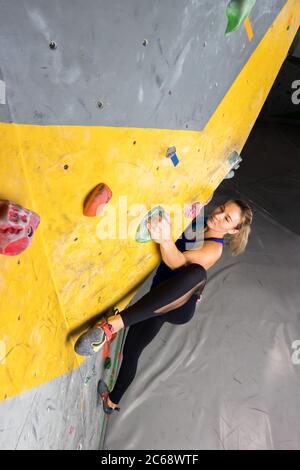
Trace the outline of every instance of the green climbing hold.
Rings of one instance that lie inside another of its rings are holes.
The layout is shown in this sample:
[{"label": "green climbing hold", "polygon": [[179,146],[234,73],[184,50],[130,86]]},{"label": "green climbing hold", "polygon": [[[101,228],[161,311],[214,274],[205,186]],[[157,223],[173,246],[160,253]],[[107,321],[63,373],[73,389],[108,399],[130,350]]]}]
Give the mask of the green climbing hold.
[{"label": "green climbing hold", "polygon": [[105,359],[104,363],[104,367],[105,369],[109,369],[111,366],[111,359],[108,355]]},{"label": "green climbing hold", "polygon": [[165,212],[162,206],[156,206],[144,216],[137,230],[135,238],[137,242],[142,243],[143,243],[147,242],[151,240],[151,236],[149,231],[147,227],[147,223],[149,219],[150,219],[154,216],[164,217]]},{"label": "green climbing hold", "polygon": [[226,11],[227,16],[228,20],[227,27],[225,33],[226,34],[237,30],[244,21],[250,14],[257,0],[231,0],[228,5]]}]

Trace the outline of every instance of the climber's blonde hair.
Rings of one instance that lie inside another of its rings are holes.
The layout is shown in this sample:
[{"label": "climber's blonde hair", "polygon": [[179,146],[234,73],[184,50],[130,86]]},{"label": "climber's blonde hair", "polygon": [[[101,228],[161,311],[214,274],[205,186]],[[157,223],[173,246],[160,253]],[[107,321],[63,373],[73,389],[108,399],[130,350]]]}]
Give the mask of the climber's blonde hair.
[{"label": "climber's blonde hair", "polygon": [[225,237],[226,243],[229,247],[232,256],[236,256],[242,253],[245,249],[248,242],[249,235],[251,231],[251,225],[253,217],[253,213],[251,208],[248,203],[242,200],[236,199],[232,199],[226,202],[232,202],[239,206],[242,214],[242,220],[235,228],[239,230],[236,234],[226,234]]}]

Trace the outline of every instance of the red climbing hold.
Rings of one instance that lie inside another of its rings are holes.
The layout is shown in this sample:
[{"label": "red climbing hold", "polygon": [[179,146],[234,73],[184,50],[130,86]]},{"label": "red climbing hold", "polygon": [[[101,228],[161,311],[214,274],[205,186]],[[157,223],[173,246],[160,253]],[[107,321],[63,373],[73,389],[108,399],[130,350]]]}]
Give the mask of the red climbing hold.
[{"label": "red climbing hold", "polygon": [[106,184],[102,183],[96,186],[88,195],[85,200],[83,213],[86,216],[92,217],[98,215],[102,211],[104,207],[112,197],[112,192]]},{"label": "red climbing hold", "polygon": [[12,202],[7,200],[0,200],[0,253],[6,255],[13,256],[19,254],[27,248],[31,243],[33,235],[40,222],[40,218],[39,215]]},{"label": "red climbing hold", "polygon": [[104,361],[109,354],[110,350],[110,344],[109,342],[105,342],[103,347],[102,354],[102,358]]}]

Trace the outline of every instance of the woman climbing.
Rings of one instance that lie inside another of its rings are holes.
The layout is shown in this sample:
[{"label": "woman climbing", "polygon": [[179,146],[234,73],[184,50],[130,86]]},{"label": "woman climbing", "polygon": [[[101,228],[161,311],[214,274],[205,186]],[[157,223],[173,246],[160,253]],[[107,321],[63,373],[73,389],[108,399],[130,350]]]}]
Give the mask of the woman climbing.
[{"label": "woman climbing", "polygon": [[200,299],[207,280],[206,272],[218,261],[222,254],[225,234],[229,239],[229,247],[233,257],[243,252],[247,244],[253,215],[250,206],[242,200],[230,200],[218,207],[205,220],[203,246],[185,251],[187,239],[184,234],[174,243],[171,237],[171,226],[169,218],[147,224],[152,239],[160,245],[162,261],[158,268],[153,280],[150,291],[138,301],[121,312],[101,321],[86,333],[80,336],[75,345],[75,349],[78,354],[90,356],[98,352],[106,341],[110,341],[113,335],[123,328],[130,327],[124,344],[122,364],[113,391],[109,391],[104,381],[100,380],[98,386],[98,392],[102,400],[104,413],[111,414],[119,410],[118,404],[125,392],[134,379],[137,368],[138,360],[142,352],[158,333],[165,321],[177,325],[187,323],[194,315],[196,304]]}]

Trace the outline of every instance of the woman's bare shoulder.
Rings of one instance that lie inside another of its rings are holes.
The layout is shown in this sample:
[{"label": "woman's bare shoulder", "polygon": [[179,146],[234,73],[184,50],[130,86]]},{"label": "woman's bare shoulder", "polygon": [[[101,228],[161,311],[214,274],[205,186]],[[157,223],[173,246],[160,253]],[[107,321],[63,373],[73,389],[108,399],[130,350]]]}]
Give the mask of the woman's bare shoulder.
[{"label": "woman's bare shoulder", "polygon": [[223,249],[223,244],[210,240],[208,240],[204,242],[203,247],[206,251],[216,255],[217,259],[218,258],[222,255]]}]

